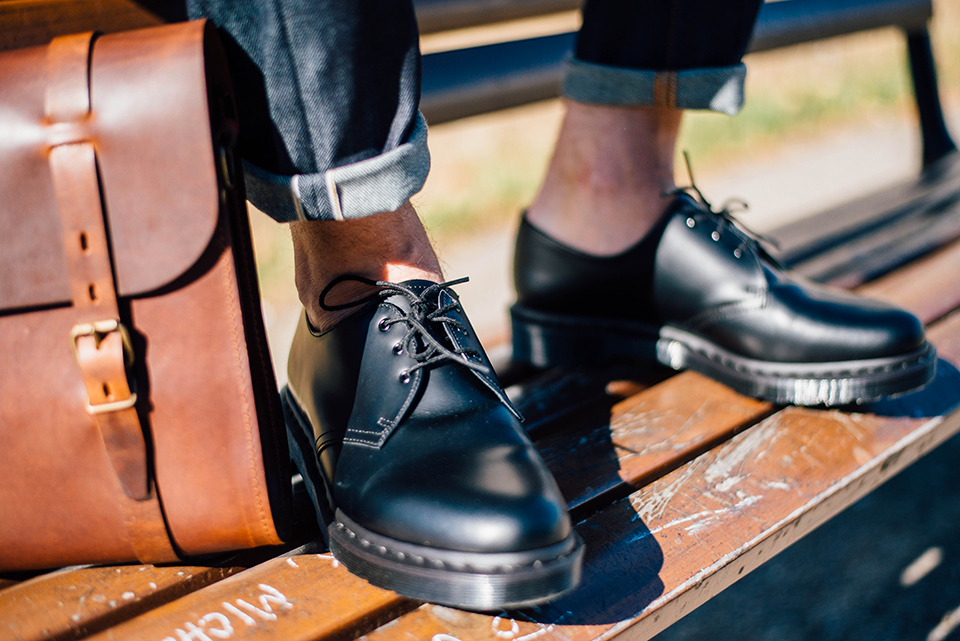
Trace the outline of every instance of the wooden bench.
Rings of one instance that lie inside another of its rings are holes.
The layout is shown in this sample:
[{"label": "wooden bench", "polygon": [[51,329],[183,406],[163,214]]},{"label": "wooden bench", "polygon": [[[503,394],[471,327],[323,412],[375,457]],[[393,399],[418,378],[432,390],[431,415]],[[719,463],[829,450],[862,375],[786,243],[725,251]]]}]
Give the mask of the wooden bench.
[{"label": "wooden bench", "polygon": [[[228,554],[196,565],[167,567],[137,566],[67,568],[33,577],[0,577],[0,639],[164,639],[201,641],[238,638],[342,641],[364,635],[371,641],[531,641],[536,638],[581,641],[622,635],[626,639],[648,639],[763,563],[960,430],[960,303],[960,160],[944,130],[937,134],[938,104],[924,118],[928,162],[919,179],[776,231],[786,261],[802,273],[904,306],[922,318],[941,358],[936,380],[922,392],[868,406],[840,410],[776,406],[741,396],[696,373],[597,371],[503,371],[508,391],[528,419],[527,426],[567,498],[577,528],[588,546],[582,583],[574,593],[554,603],[522,612],[480,614],[416,602],[373,587],[349,573],[305,534],[285,548]],[[106,12],[126,28],[143,24],[142,4],[106,0],[68,4]],[[0,2],[0,24],[15,4],[41,13],[65,2]],[[62,30],[86,23],[75,13]]]}]

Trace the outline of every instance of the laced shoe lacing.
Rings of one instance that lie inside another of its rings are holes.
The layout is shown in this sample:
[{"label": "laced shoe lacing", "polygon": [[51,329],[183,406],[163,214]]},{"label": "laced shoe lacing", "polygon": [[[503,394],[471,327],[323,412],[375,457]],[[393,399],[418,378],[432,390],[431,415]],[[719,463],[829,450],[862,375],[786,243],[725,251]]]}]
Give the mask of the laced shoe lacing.
[{"label": "laced shoe lacing", "polygon": [[[693,177],[691,162],[687,152],[683,152],[691,184],[688,186],[676,187],[661,194],[664,198],[684,194],[693,197],[701,204],[702,210],[710,216],[717,226],[711,234],[712,241],[718,242],[726,230],[731,230],[741,241],[732,254],[739,259],[747,248],[753,248],[780,268],[779,261],[769,253],[763,245],[767,244],[779,250],[779,243],[774,239],[749,229],[745,224],[733,215],[734,211],[748,211],[748,205],[744,200],[737,198],[728,199],[716,210],[696,185]],[[688,218],[687,223],[691,228],[695,226],[696,222],[694,218]]]},{"label": "laced shoe lacing", "polygon": [[[407,327],[406,335],[393,347],[396,354],[405,352],[417,362],[401,374],[401,382],[408,382],[412,374],[418,370],[449,361],[487,375],[491,373],[490,368],[479,362],[480,352],[474,349],[445,344],[433,335],[444,333],[432,331],[429,325],[438,323],[441,327],[448,326],[455,331],[467,335],[466,326],[457,318],[447,315],[452,311],[462,311],[458,298],[450,288],[468,281],[468,277],[431,285],[419,294],[408,286],[384,281],[377,281],[353,275],[344,275],[336,278],[328,284],[320,294],[319,305],[324,311],[337,311],[361,306],[375,300],[386,300],[395,296],[404,296],[410,302],[410,311],[406,312],[399,308],[400,317],[393,319],[383,319],[379,324],[379,329],[385,331],[394,324],[402,323]],[[326,298],[335,286],[344,281],[353,281],[380,288],[377,292],[358,300],[343,304],[330,305],[326,303]],[[443,305],[438,304],[441,291],[447,291],[453,302]]]}]

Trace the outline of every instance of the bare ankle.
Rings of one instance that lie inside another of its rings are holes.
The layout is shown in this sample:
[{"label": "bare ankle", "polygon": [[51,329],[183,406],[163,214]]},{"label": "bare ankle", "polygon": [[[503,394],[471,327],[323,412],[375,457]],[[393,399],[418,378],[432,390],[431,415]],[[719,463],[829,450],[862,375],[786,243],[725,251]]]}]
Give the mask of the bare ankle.
[{"label": "bare ankle", "polygon": [[674,186],[673,159],[681,112],[676,109],[611,107],[568,102],[568,108],[550,165],[540,191],[528,211],[529,221],[556,239],[582,251],[600,255],[618,253],[630,247],[646,234],[660,218],[670,203],[660,196]]},{"label": "bare ankle", "polygon": [[[295,261],[295,274],[297,289],[311,324],[321,330],[331,327],[356,310],[350,309],[330,311],[320,306],[320,295],[324,288],[338,276],[350,274],[376,281],[400,282],[415,279],[439,282],[442,278],[441,268],[424,229],[412,205],[407,203],[398,210],[349,221],[305,221],[291,224]],[[370,293],[370,286],[348,280],[339,284],[329,294],[326,304],[335,306],[356,300]]]}]

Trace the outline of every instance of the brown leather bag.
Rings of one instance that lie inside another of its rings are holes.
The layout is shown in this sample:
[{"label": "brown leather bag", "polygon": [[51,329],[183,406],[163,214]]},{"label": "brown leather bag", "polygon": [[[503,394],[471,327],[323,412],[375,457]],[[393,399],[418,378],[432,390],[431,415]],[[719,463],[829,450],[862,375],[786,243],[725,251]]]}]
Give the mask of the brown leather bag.
[{"label": "brown leather bag", "polygon": [[278,543],[285,537],[290,488],[289,457],[262,321],[241,179],[233,154],[238,124],[224,58],[212,26],[196,21],[100,37],[88,34],[57,38],[48,46],[0,54],[0,479],[0,570],[36,569],[81,563],[174,561],[179,557]]}]

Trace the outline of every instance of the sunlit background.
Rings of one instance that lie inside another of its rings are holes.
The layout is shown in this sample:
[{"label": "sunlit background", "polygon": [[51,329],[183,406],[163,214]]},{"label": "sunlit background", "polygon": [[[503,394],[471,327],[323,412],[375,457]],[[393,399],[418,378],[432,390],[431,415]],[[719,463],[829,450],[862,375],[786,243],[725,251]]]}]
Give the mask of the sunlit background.
[{"label": "sunlit background", "polygon": [[[698,186],[715,202],[738,196],[750,203],[750,210],[740,216],[752,228],[762,232],[916,175],[920,165],[919,131],[912,97],[904,36],[898,29],[889,28],[747,56],[746,106],[737,118],[700,112],[686,115],[678,148],[690,152]],[[448,277],[470,276],[471,282],[458,288],[470,317],[488,348],[507,340],[507,309],[513,297],[510,272],[513,234],[523,207],[532,199],[545,167],[563,113],[560,101],[554,100],[432,127],[429,136],[433,169],[424,190],[414,200],[440,253]],[[255,210],[252,215],[264,308],[278,378],[285,379],[286,350],[301,309],[293,283],[293,259],[288,230]],[[960,0],[935,0],[931,33],[947,121],[955,135],[960,135]],[[423,37],[422,50],[428,52],[568,31],[578,25],[578,13],[572,13]],[[677,162],[678,184],[689,183],[683,163]]]}]

